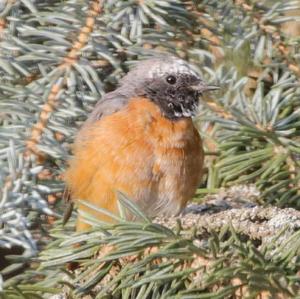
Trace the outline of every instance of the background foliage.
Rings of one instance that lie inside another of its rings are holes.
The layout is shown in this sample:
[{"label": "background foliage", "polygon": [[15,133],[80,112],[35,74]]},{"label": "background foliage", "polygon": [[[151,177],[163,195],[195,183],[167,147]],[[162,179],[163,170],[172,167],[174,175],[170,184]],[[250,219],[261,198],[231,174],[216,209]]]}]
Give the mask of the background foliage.
[{"label": "background foliage", "polygon": [[[52,223],[54,218],[60,218],[62,214],[61,200],[63,190],[62,175],[71,152],[71,144],[77,129],[103,94],[115,87],[119,79],[135,61],[166,51],[179,56],[197,65],[207,81],[219,84],[221,91],[212,95],[202,103],[201,112],[195,121],[205,141],[207,156],[207,172],[203,185],[198,191],[196,200],[204,194],[218,192],[219,188],[240,184],[254,184],[259,191],[258,203],[299,209],[300,119],[299,59],[298,16],[299,1],[210,0],[180,1],[147,0],[105,1],[70,0],[66,1],[2,0],[0,4],[0,135],[0,265],[2,269],[0,287],[6,290],[0,295],[14,298],[39,296],[47,286],[53,292],[58,284],[49,277],[62,277],[62,269],[57,276],[46,264],[38,272],[31,259],[49,240],[48,229],[61,230],[60,223]],[[250,241],[244,243],[231,228],[220,236],[210,232],[199,249],[193,248],[193,238],[185,240],[181,233],[175,234],[162,226],[123,223],[118,226],[104,230],[105,237],[101,241],[92,235],[103,235],[103,228],[84,236],[64,240],[64,233],[51,234],[57,239],[41,257],[53,261],[54,265],[62,265],[67,261],[78,259],[88,268],[90,258],[99,248],[100,244],[116,245],[125,257],[143,251],[155,244],[164,262],[162,268],[155,268],[157,257],[141,259],[138,270],[124,282],[121,278],[111,286],[125,298],[171,297],[182,291],[180,298],[211,298],[223,298],[245,286],[251,299],[267,290],[270,294],[283,293],[287,296],[296,296],[299,283],[296,273],[299,269],[298,250],[272,255],[274,249],[261,248]],[[186,260],[196,256],[207,259],[207,255],[213,256],[216,262],[211,273],[198,284],[189,275],[195,270]],[[104,263],[100,258],[97,262],[102,267],[96,278],[75,292],[84,294],[102,279],[120,256],[116,254]],[[78,238],[88,240],[83,249],[72,249],[67,246],[78,242]],[[248,276],[255,275],[264,283],[257,287]],[[155,286],[164,274],[169,284]],[[131,237],[120,233],[128,229],[128,225],[133,228]],[[47,284],[40,285],[38,277],[47,277]],[[27,286],[34,278],[38,284],[33,287]],[[139,242],[145,244],[135,250],[131,249]],[[65,246],[68,247],[69,256],[64,258]],[[140,284],[133,280],[142,275]],[[34,268],[21,273],[29,265]],[[107,295],[103,289],[98,297]],[[231,283],[238,277],[239,284]],[[172,260],[172,248],[176,262]],[[262,274],[269,264],[269,270]],[[20,281],[23,288],[17,288]]]}]

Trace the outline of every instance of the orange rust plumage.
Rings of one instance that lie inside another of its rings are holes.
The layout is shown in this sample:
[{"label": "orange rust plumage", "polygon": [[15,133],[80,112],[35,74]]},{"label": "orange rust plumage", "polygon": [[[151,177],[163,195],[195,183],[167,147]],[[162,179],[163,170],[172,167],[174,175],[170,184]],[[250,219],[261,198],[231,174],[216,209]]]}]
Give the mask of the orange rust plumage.
[{"label": "orange rust plumage", "polygon": [[[159,215],[171,215],[178,214],[192,197],[201,179],[203,163],[203,151],[200,137],[192,122],[191,117],[182,117],[187,113],[182,106],[182,116],[175,118],[167,117],[161,105],[146,95],[141,96],[128,96],[126,102],[116,109],[100,115],[97,105],[92,115],[92,121],[88,120],[78,134],[74,146],[74,156],[65,175],[66,182],[73,199],[81,199],[118,215],[118,208],[116,191],[121,191],[133,199],[146,214],[151,217]],[[112,221],[108,217],[79,204],[79,209],[89,212],[99,219],[105,221]],[[89,227],[79,215],[77,225],[77,230],[84,230]],[[109,101],[114,101],[115,93]]]}]

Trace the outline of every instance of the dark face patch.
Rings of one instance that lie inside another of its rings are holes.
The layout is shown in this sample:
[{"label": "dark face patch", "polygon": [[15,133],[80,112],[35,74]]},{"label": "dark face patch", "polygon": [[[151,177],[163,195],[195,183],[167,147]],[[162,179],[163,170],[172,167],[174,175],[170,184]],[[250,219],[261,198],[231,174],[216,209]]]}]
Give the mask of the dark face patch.
[{"label": "dark face patch", "polygon": [[147,84],[144,88],[146,95],[156,103],[160,107],[162,111],[165,116],[171,119],[175,119],[194,116],[197,110],[198,106],[198,98],[200,94],[199,91],[192,90],[192,86],[199,84],[202,81],[194,75],[186,73],[177,73],[175,74],[168,74],[162,77],[153,80]]}]

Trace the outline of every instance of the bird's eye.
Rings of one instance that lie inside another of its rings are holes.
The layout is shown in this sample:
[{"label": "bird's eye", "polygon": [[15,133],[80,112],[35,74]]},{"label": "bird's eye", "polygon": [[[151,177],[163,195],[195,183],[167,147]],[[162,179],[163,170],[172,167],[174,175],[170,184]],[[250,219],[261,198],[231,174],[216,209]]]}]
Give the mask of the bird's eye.
[{"label": "bird's eye", "polygon": [[176,83],[176,77],[171,75],[166,78],[167,83],[172,84],[172,85]]}]

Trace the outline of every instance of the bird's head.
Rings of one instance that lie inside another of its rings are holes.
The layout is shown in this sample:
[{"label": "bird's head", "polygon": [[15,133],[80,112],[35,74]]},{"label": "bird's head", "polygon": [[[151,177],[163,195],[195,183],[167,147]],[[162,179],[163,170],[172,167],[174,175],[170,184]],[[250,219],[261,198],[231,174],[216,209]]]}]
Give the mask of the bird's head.
[{"label": "bird's head", "polygon": [[163,114],[170,119],[177,119],[194,116],[197,113],[199,97],[206,91],[217,89],[217,86],[210,86],[206,84],[193,66],[178,58],[169,56],[165,57],[155,58],[139,62],[134,69],[129,72],[121,81],[121,88],[126,86],[128,94],[129,92],[131,96],[147,96],[161,108]]}]

